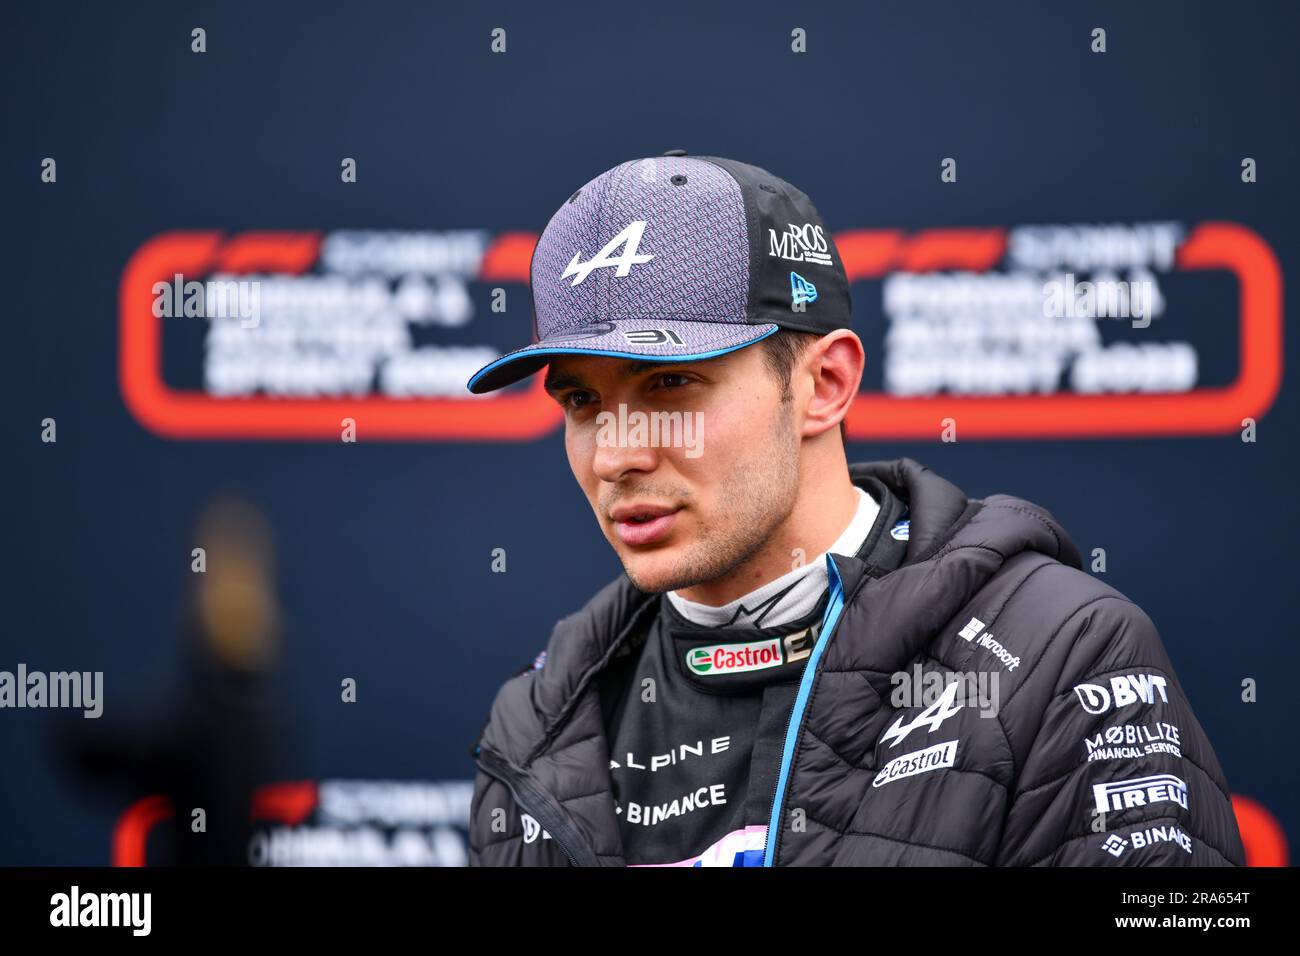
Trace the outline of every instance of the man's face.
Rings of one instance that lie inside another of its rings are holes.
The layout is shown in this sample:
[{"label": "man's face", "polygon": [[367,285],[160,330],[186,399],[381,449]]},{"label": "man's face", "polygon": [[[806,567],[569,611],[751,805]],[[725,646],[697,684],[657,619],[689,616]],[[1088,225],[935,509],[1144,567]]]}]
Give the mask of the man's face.
[{"label": "man's face", "polygon": [[[564,355],[552,359],[546,375],[547,389],[565,410],[567,452],[571,468],[633,584],[647,593],[677,590],[721,577],[754,557],[790,514],[798,491],[800,442],[792,402],[782,402],[780,385],[765,365],[760,345],[752,345],[707,361],[677,363],[636,361],[607,357]],[[638,438],[636,423],[646,426]]]}]

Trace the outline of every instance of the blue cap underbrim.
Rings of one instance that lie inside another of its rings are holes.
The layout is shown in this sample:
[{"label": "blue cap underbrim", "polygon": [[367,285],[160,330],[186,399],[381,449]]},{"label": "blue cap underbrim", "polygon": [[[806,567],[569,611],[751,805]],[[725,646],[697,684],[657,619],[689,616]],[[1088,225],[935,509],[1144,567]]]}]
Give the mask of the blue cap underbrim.
[{"label": "blue cap underbrim", "polygon": [[736,323],[675,323],[675,328],[688,331],[686,344],[629,345],[623,333],[631,331],[645,332],[649,321],[643,320],[621,320],[603,324],[613,327],[608,331],[585,339],[590,343],[581,346],[560,344],[574,341],[577,336],[555,336],[501,356],[478,371],[470,378],[467,387],[471,393],[482,394],[516,383],[545,367],[554,355],[587,355],[643,361],[679,362],[711,359],[745,347],[774,334],[779,328],[776,324],[744,325]]}]

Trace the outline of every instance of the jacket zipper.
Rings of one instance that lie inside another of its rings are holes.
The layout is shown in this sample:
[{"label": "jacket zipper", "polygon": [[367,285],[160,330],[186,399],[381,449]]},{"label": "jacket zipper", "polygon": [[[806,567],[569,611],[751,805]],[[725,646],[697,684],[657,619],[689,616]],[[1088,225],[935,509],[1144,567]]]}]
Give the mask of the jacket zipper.
[{"label": "jacket zipper", "polygon": [[837,623],[845,603],[842,579],[833,559],[827,555],[828,569],[832,581],[831,592],[820,632],[802,676],[796,698],[787,721],[782,758],[773,794],[767,832],[765,840],[763,867],[774,867],[780,831],[781,806],[792,765],[794,748],[823,651]]},{"label": "jacket zipper", "polygon": [[580,842],[578,835],[571,825],[560,816],[558,811],[552,812],[551,801],[541,789],[535,786],[494,752],[479,746],[476,763],[485,773],[506,785],[520,810],[527,813],[535,819],[541,829],[548,833],[573,866],[599,866],[598,862],[589,854],[573,849]]}]

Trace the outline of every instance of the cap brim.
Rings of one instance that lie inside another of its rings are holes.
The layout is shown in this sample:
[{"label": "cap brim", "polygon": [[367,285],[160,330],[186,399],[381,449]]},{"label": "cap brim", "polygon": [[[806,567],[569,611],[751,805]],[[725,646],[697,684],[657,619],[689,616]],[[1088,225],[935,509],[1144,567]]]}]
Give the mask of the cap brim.
[{"label": "cap brim", "polygon": [[695,361],[713,358],[752,344],[776,332],[776,324],[746,324],[666,320],[625,319],[606,322],[569,334],[557,334],[502,356],[475,373],[468,382],[468,390],[475,394],[486,393],[520,381],[547,365],[554,355],[591,355],[647,361]]}]

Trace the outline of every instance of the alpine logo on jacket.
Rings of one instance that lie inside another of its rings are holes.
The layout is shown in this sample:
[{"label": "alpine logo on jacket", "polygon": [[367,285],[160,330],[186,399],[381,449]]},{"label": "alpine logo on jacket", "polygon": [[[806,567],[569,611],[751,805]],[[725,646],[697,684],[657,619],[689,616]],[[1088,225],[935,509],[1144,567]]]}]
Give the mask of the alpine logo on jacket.
[{"label": "alpine logo on jacket", "polygon": [[949,683],[943,694],[908,724],[904,725],[904,718],[901,714],[881,737],[882,742],[888,742],[891,747],[899,745],[913,730],[923,727],[929,732],[933,732],[949,718],[958,713],[963,705],[955,703],[957,695],[962,685],[959,681]]}]

